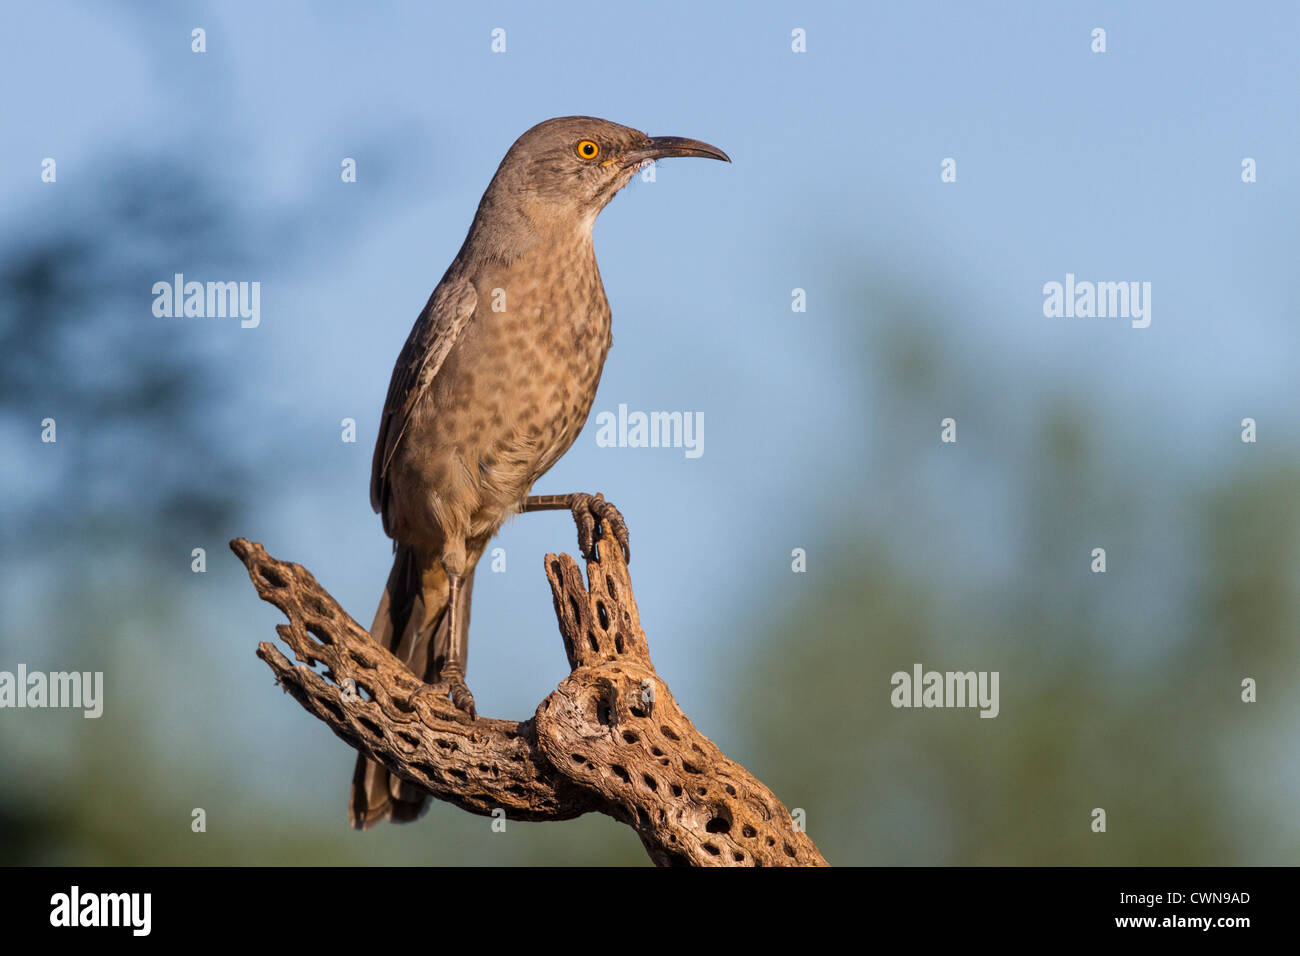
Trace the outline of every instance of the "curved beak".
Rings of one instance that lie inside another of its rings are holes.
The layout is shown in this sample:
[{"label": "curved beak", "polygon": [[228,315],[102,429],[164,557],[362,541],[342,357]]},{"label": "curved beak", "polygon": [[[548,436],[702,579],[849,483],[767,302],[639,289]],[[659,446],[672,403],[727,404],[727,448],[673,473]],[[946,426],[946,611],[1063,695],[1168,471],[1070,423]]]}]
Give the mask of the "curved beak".
[{"label": "curved beak", "polygon": [[726,162],[731,162],[726,153],[716,147],[698,140],[680,137],[666,136],[650,138],[644,146],[625,155],[625,162],[637,162],[672,157],[698,157],[715,159]]}]

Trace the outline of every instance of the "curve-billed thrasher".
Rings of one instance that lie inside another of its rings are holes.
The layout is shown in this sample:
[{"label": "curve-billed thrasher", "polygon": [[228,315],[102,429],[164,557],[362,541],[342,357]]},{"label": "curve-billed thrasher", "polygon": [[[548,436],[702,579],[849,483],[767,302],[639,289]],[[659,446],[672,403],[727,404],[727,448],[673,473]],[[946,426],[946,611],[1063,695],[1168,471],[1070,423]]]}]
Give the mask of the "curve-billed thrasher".
[{"label": "curve-billed thrasher", "polygon": [[[593,552],[593,533],[602,519],[627,553],[627,530],[617,510],[599,495],[580,494],[527,497],[531,487],[573,443],[588,417],[610,344],[610,312],[595,259],[591,230],[598,213],[640,168],[660,158],[692,155],[730,161],[724,152],[697,140],[649,136],[630,128],[592,117],[564,117],[543,122],[523,134],[510,148],[482,198],[466,240],[418,318],[397,361],[380,424],[372,468],[371,503],[395,543],[395,560],[370,633],[426,682],[426,692],[450,695],[456,706],[474,716],[474,701],[464,681],[473,571],[487,543],[510,514],[522,511],[572,509],[584,555]],[[410,821],[421,815],[428,797],[362,756],[354,774],[349,813],[352,825],[362,830],[383,820]]]}]

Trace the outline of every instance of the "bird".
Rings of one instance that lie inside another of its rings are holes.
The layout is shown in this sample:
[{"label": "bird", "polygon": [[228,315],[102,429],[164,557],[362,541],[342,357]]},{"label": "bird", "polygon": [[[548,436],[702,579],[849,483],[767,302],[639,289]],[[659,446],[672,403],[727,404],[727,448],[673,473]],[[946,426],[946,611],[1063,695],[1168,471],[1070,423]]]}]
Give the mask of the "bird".
[{"label": "bird", "polygon": [[[699,157],[731,162],[725,152],[705,142],[676,136],[655,136],[593,116],[566,116],[543,121],[523,133],[508,149],[480,201],[465,240],[415,322],[395,364],[380,421],[372,464],[370,500],[394,546],[394,560],[370,632],[423,682],[419,692],[448,698],[472,720],[477,712],[465,678],[471,597],[476,564],[500,526],[515,513],[568,509],[575,519],[582,554],[592,558],[602,522],[630,560],[627,526],[620,512],[600,494],[578,493],[530,496],[531,487],[573,444],[587,421],[612,341],[610,311],[595,257],[592,228],[599,213],[638,171],[662,158]],[[427,808],[428,794],[363,755],[358,758],[349,799],[349,821],[357,829],[417,819]]]}]

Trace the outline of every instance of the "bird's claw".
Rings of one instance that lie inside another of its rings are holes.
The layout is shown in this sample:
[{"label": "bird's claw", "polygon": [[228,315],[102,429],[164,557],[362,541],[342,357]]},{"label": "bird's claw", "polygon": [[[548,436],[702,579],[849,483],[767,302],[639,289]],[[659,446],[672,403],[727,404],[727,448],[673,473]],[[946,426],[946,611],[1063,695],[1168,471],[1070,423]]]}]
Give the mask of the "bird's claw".
[{"label": "bird's claw", "polygon": [[605,500],[602,494],[591,495],[580,493],[573,496],[572,513],[577,527],[579,547],[584,557],[598,561],[598,553],[594,544],[605,531],[600,531],[602,523],[618,543],[623,553],[625,563],[630,561],[630,549],[628,529],[620,512],[613,504]]},{"label": "bird's claw", "polygon": [[465,682],[463,669],[454,664],[445,664],[442,669],[440,681],[433,684],[424,684],[411,693],[411,701],[417,696],[428,695],[441,700],[449,699],[457,709],[467,713],[472,720],[478,719],[473,696]]}]

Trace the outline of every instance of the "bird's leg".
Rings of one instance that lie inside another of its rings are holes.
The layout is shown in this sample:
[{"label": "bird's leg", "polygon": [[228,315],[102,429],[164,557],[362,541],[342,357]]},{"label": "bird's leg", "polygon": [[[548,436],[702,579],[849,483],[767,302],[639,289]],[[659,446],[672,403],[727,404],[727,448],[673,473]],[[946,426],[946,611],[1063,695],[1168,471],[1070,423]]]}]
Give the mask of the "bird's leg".
[{"label": "bird's leg", "polygon": [[606,501],[602,494],[573,493],[566,495],[538,495],[525,498],[521,508],[521,513],[550,510],[570,510],[577,526],[579,546],[585,558],[599,558],[594,544],[601,533],[601,522],[607,526],[607,530],[619,544],[626,562],[630,562],[630,550],[628,530],[622,515],[612,503]]},{"label": "bird's leg", "polygon": [[[447,604],[445,609],[446,643],[444,649],[430,648],[430,654],[439,657],[436,683],[423,685],[415,690],[412,696],[430,694],[445,699],[449,697],[456,707],[476,719],[474,699],[465,682],[467,655],[466,636],[459,606],[465,567],[465,554],[462,548],[446,547],[439,561],[426,569],[424,585],[426,592],[441,588],[438,564],[447,581]],[[438,631],[437,619],[435,611],[425,625]],[[430,608],[437,608],[436,604],[430,601]],[[437,662],[435,658],[430,661],[431,666]]]},{"label": "bird's leg", "polygon": [[459,616],[459,599],[462,582],[462,574],[448,571],[449,604],[447,609],[448,619],[449,647],[440,675],[441,682],[447,684],[452,702],[459,709],[468,713],[472,720],[477,718],[473,697],[465,682],[466,649],[461,634]]}]

